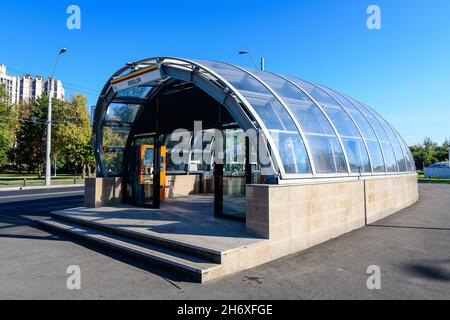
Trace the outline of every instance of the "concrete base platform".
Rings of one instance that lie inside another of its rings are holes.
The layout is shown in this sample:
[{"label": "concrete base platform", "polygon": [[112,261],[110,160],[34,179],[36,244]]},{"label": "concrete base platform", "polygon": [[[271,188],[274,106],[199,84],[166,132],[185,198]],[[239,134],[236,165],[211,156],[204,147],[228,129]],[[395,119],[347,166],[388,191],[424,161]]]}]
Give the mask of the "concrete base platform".
[{"label": "concrete base platform", "polygon": [[50,229],[68,234],[110,248],[146,261],[164,266],[188,275],[193,280],[200,282],[210,281],[229,274],[256,266],[254,256],[269,241],[247,234],[245,224],[238,222],[213,218],[213,204],[211,196],[191,196],[187,198],[166,200],[160,210],[123,206],[99,208],[78,208],[59,211],[52,213],[52,219],[41,221],[41,226]]},{"label": "concrete base platform", "polygon": [[[327,180],[281,185],[248,185],[246,193],[246,224],[213,218],[213,197],[209,195],[197,195],[165,201],[161,210],[154,210],[124,206],[107,207],[94,209],[80,208],[55,212],[51,221],[42,222],[43,226],[69,233],[143,259],[183,271],[202,283],[236,272],[248,269],[312,247],[380,220],[415,203],[419,198],[416,174],[407,175]],[[224,206],[242,208],[243,198],[225,200]]]}]

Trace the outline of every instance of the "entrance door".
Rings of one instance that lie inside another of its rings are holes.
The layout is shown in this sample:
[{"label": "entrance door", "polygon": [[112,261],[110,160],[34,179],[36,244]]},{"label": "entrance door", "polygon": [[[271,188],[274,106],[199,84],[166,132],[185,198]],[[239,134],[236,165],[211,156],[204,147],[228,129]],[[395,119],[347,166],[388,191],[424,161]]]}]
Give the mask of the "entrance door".
[{"label": "entrance door", "polygon": [[[245,221],[246,215],[246,185],[252,183],[252,167],[251,163],[249,142],[247,138],[238,139],[232,136],[231,139],[226,135],[225,142],[227,151],[225,154],[224,164],[216,164],[214,169],[215,183],[215,217],[219,218],[223,218],[240,221]],[[229,156],[230,152],[230,146],[234,149],[232,153],[232,157]]]},{"label": "entrance door", "polygon": [[142,144],[144,145],[138,145],[138,176],[135,180],[135,204],[158,209],[160,207],[160,202],[165,200],[166,168],[166,147],[156,147],[153,145]]}]

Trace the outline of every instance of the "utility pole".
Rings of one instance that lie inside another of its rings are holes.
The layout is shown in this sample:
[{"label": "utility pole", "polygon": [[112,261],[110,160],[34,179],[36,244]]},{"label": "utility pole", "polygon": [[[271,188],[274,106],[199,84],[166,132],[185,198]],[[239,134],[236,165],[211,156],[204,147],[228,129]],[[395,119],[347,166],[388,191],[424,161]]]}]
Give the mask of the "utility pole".
[{"label": "utility pole", "polygon": [[261,71],[265,71],[265,59],[263,56],[260,61],[260,65]]},{"label": "utility pole", "polygon": [[248,55],[250,58],[253,64],[257,70],[265,71],[265,59],[263,56],[260,60],[260,65],[259,69],[253,57],[249,51],[239,51],[239,55]]},{"label": "utility pole", "polygon": [[51,186],[51,149],[52,127],[52,102],[53,92],[54,76],[59,59],[61,55],[67,52],[67,48],[62,48],[59,53],[56,60],[53,70],[51,78],[48,79],[48,105],[47,126],[47,130],[46,153],[46,171],[45,186]]}]

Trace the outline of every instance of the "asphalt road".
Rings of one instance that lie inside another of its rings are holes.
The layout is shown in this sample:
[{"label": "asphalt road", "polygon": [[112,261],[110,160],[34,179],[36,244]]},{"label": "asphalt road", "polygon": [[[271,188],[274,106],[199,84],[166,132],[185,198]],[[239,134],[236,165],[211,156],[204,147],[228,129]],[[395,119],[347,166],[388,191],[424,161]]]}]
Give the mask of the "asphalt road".
[{"label": "asphalt road", "polygon": [[[203,285],[184,282],[161,270],[145,266],[135,261],[127,259],[54,236],[35,228],[32,222],[46,216],[50,210],[82,206],[82,196],[40,199],[38,194],[28,195],[13,202],[0,204],[0,299],[7,299],[450,299],[450,185],[420,185],[421,197],[419,203],[374,225],[366,227],[300,253],[270,263],[251,270],[235,274],[220,280]],[[66,270],[69,265],[79,265],[82,275],[82,290],[71,291],[66,288],[67,275]],[[367,267],[377,265],[381,270],[381,290],[368,290],[367,285]]]},{"label": "asphalt road", "polygon": [[[26,202],[30,201],[47,199],[62,198],[78,196],[82,196],[84,193],[84,189],[81,185],[80,187],[65,187],[61,188],[41,189],[36,189],[20,191],[2,191],[0,188],[0,204],[11,203],[16,204],[19,208],[23,206],[27,207]],[[39,205],[45,210],[46,206],[45,202]],[[0,208],[4,209],[2,205]]]}]

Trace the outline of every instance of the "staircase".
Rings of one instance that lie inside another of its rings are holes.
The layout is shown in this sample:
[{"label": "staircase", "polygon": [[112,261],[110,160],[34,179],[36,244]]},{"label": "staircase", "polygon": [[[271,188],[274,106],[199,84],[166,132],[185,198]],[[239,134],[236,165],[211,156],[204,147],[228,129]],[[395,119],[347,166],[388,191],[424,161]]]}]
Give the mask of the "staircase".
[{"label": "staircase", "polygon": [[110,227],[102,224],[81,219],[53,213],[50,219],[39,221],[40,227],[48,231],[70,236],[120,253],[120,254],[140,260],[146,263],[168,269],[186,277],[190,280],[195,282],[202,283],[218,278],[224,275],[222,263],[222,252],[216,251],[205,248],[196,247],[154,235],[146,235],[131,231]]}]

